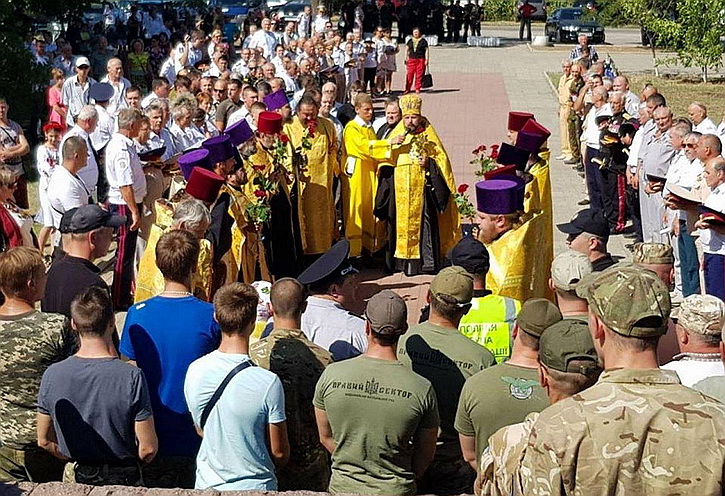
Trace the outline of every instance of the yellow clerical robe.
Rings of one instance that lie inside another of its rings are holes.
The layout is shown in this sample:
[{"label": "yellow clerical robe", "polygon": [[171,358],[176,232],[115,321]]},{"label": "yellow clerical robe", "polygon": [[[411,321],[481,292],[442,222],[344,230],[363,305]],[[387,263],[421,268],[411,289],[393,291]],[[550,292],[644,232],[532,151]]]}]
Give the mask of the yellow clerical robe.
[{"label": "yellow clerical robe", "polygon": [[311,141],[312,149],[302,150],[301,144],[306,128],[296,115],[289,124],[285,124],[284,131],[289,137],[293,149],[299,150],[303,157],[304,163],[295,170],[296,182],[298,189],[298,213],[304,253],[310,255],[325,253],[332,245],[335,235],[336,213],[333,194],[333,178],[339,176],[339,163],[337,157],[337,145],[335,129],[331,121],[323,117],[317,117],[317,128]]},{"label": "yellow clerical robe", "polygon": [[[134,300],[135,303],[148,299],[161,293],[165,286],[164,278],[156,264],[155,251],[158,241],[163,234],[171,229],[174,205],[164,199],[158,199],[154,204],[156,222],[151,226],[146,248],[140,260]],[[212,245],[207,239],[201,239],[196,271],[192,277],[192,292],[197,298],[207,301],[211,300],[212,280]]]},{"label": "yellow clerical robe", "polygon": [[530,298],[541,297],[553,300],[553,295],[548,285],[549,274],[545,271],[541,271],[541,267],[550,267],[553,259],[553,221],[552,200],[548,156],[542,153],[542,159],[532,166],[529,172],[533,178],[525,185],[525,211],[522,224],[515,229],[509,231],[487,246],[490,258],[490,269],[487,276],[486,287],[495,294],[511,297],[523,302]]},{"label": "yellow clerical robe", "polygon": [[[410,260],[421,258],[420,249],[420,238],[422,225],[424,197],[423,193],[426,181],[426,171],[417,161],[412,159],[410,154],[414,135],[407,133],[402,120],[390,134],[390,138],[401,135],[406,136],[402,145],[393,145],[390,163],[395,167],[394,176],[396,211],[395,230],[396,228],[395,258]],[[455,181],[447,153],[432,125],[426,121],[425,129],[421,134],[430,142],[434,144],[434,151],[429,157],[434,160],[451,193],[447,207],[443,213],[438,213],[438,226],[440,245],[440,253],[444,256],[457,242],[460,237],[460,219],[458,210],[453,198],[456,188]]]},{"label": "yellow clerical robe", "polygon": [[377,176],[379,161],[390,158],[390,146],[387,140],[377,140],[371,125],[367,124],[359,116],[348,122],[343,132],[343,158],[342,163],[343,213],[346,237],[350,243],[350,257],[359,257],[364,249],[371,254],[383,248],[386,240],[385,225],[373,215],[375,197],[378,183]]}]

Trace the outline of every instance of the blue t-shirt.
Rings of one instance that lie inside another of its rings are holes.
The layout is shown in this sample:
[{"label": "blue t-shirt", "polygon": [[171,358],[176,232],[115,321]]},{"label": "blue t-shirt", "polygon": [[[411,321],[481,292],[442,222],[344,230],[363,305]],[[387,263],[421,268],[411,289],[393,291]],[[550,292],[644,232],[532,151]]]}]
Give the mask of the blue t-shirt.
[{"label": "blue t-shirt", "polygon": [[201,441],[195,430],[184,396],[183,388],[187,369],[192,362],[216,349],[220,342],[220,330],[213,317],[213,305],[191,296],[180,298],[170,298],[157,296],[133,305],[128,312],[120,345],[121,353],[135,362],[144,373],[149,387],[159,444],[159,454],[163,456],[196,456]]},{"label": "blue t-shirt", "polygon": [[[204,428],[204,435],[197,459],[195,489],[271,491],[277,490],[277,482],[274,465],[266,442],[268,425],[286,421],[284,392],[280,379],[273,373],[260,367],[252,366],[241,371],[231,380],[216,404],[211,410]],[[194,422],[199,426],[203,410],[227,374],[239,364],[250,359],[248,355],[223,353],[217,350],[191,364],[187,374],[184,391]]]}]

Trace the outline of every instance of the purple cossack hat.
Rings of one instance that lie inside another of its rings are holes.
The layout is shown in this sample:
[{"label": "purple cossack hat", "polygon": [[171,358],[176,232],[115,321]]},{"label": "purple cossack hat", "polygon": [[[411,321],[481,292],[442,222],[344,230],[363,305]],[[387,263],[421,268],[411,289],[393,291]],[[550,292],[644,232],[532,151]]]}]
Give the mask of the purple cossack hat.
[{"label": "purple cossack hat", "polygon": [[205,149],[197,149],[185,153],[178,158],[178,164],[185,180],[188,180],[194,167],[200,167],[206,169],[211,169],[212,167],[209,158],[209,151]]}]

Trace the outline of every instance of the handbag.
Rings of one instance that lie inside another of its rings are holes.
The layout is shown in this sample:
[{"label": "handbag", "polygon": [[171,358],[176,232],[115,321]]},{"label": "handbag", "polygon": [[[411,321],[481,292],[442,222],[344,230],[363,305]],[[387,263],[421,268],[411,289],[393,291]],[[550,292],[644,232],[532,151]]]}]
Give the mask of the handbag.
[{"label": "handbag", "polygon": [[431,88],[433,85],[433,79],[427,68],[426,69],[426,73],[422,76],[421,81],[421,87],[424,89]]}]

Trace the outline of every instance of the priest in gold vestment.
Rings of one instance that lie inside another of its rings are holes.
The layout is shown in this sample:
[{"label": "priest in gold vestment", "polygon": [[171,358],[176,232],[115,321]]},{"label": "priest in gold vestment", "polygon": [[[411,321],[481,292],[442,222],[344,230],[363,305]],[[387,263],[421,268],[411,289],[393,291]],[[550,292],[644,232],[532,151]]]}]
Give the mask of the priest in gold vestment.
[{"label": "priest in gold vestment", "polygon": [[297,115],[284,126],[284,132],[289,138],[293,153],[293,163],[296,187],[298,216],[304,255],[320,255],[329,250],[335,238],[336,220],[336,213],[333,192],[333,179],[339,175],[338,149],[335,129],[331,121],[318,115],[318,105],[311,96],[303,96],[297,106]]},{"label": "priest in gold vestment", "polygon": [[443,145],[431,123],[421,114],[422,100],[417,94],[408,94],[399,99],[403,118],[390,134],[391,146],[391,159],[381,167],[379,188],[376,197],[376,215],[388,222],[388,241],[386,260],[389,269],[403,271],[408,275],[423,273],[437,274],[447,252],[455,245],[460,237],[460,220],[458,210],[453,198],[456,188],[449,158]]}]

